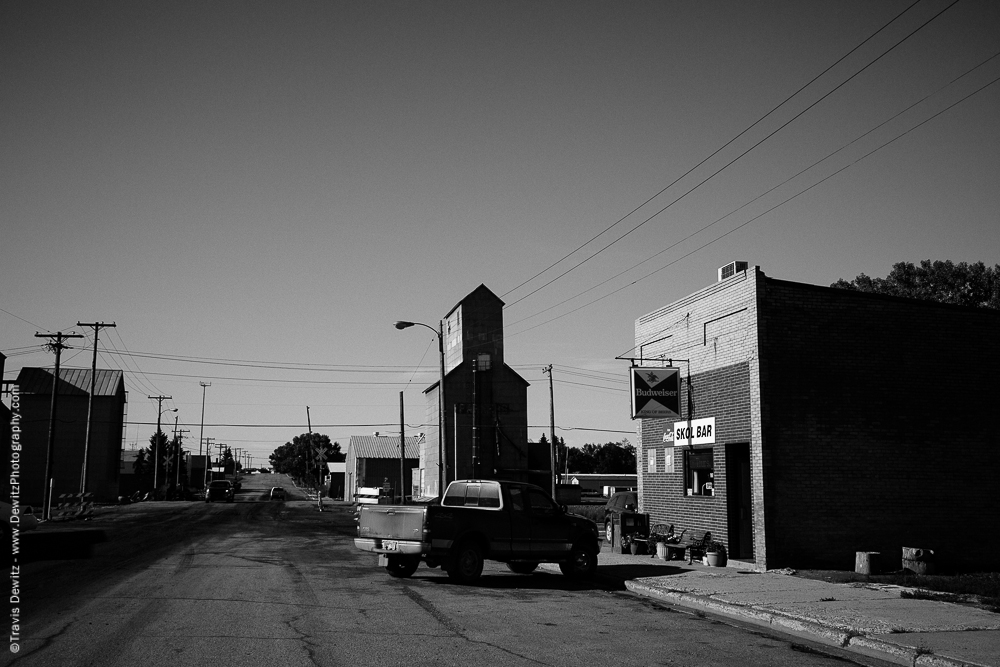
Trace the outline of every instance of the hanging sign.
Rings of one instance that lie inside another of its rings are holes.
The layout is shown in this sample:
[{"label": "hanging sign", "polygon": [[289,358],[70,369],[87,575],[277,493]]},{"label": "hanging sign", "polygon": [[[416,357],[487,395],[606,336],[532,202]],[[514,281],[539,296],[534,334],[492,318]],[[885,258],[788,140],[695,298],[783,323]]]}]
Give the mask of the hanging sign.
[{"label": "hanging sign", "polygon": [[715,444],[715,417],[705,418],[668,424],[664,430],[663,441],[673,446]]},{"label": "hanging sign", "polygon": [[679,369],[674,367],[639,367],[633,366],[630,370],[630,382],[632,401],[632,418],[680,418],[680,380]]}]

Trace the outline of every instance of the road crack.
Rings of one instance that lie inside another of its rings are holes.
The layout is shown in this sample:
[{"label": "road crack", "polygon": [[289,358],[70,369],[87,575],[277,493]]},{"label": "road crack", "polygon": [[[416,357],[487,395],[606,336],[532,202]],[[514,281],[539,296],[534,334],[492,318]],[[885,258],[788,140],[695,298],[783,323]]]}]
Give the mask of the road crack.
[{"label": "road crack", "polygon": [[507,648],[488,641],[476,640],[468,637],[465,633],[464,629],[455,624],[450,618],[440,611],[437,607],[409,585],[403,584],[402,588],[404,595],[420,607],[454,635],[470,644],[485,646],[537,665],[549,665],[550,663],[542,662],[522,653],[518,653]]}]

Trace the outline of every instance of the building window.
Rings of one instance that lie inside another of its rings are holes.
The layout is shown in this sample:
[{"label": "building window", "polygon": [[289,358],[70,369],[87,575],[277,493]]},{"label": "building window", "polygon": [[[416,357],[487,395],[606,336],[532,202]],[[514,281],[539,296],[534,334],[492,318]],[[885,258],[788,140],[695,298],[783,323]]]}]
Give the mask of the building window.
[{"label": "building window", "polygon": [[670,473],[675,473],[674,462],[674,452],[673,448],[665,448],[665,472]]},{"label": "building window", "polygon": [[685,450],[684,455],[684,467],[687,495],[702,496],[714,496],[714,475],[713,452],[711,448],[703,449]]},{"label": "building window", "polygon": [[656,472],[656,449],[647,449],[647,472],[652,473]]}]

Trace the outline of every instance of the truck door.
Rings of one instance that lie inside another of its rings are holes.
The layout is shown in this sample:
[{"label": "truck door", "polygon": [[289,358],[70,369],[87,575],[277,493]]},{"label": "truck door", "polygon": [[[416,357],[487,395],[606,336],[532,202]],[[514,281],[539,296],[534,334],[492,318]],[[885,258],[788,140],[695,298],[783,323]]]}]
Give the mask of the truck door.
[{"label": "truck door", "polygon": [[531,550],[532,556],[541,559],[565,556],[571,550],[570,535],[570,523],[559,507],[545,494],[538,489],[527,487],[525,493],[530,519]]},{"label": "truck door", "polygon": [[510,529],[510,545],[512,557],[526,558],[531,556],[531,516],[528,511],[524,494],[524,489],[520,486],[512,485],[505,488],[506,497],[505,503],[509,509]]}]

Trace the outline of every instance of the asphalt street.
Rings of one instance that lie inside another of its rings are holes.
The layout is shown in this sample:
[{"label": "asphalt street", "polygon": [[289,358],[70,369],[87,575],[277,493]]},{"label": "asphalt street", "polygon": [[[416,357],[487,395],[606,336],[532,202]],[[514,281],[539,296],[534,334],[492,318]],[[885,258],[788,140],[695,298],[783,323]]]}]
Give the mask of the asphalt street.
[{"label": "asphalt street", "polygon": [[580,584],[549,570],[519,576],[489,561],[480,585],[456,586],[439,570],[421,566],[411,579],[394,579],[375,564],[375,557],[354,548],[351,506],[328,503],[323,513],[296,488],[287,502],[265,500],[270,486],[292,486],[285,477],[262,475],[249,478],[234,503],[160,502],[98,509],[89,526],[105,530],[108,538],[87,560],[47,560],[22,566],[22,635],[17,654],[5,653],[0,662],[31,666],[72,665],[117,666],[238,665],[242,667],[332,665],[689,665],[782,665],[885,664],[804,640],[768,633],[736,621],[678,607],[629,592],[621,582],[605,579]]}]

